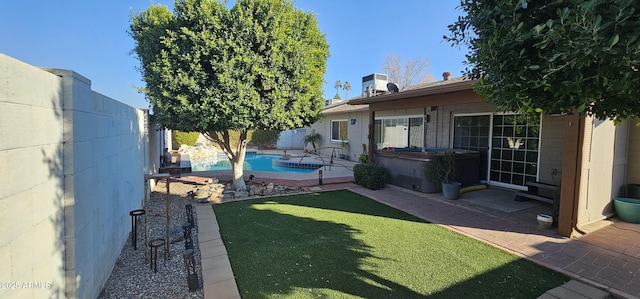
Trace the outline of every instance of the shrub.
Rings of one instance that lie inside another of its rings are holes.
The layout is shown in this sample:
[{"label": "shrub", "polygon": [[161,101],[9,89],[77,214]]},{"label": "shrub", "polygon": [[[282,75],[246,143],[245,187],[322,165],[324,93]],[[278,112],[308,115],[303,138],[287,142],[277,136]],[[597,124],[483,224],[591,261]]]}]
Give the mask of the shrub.
[{"label": "shrub", "polygon": [[183,144],[190,146],[194,146],[197,140],[200,133],[198,132],[183,132],[175,130],[174,132],[175,136],[175,140],[177,147],[179,147]]},{"label": "shrub", "polygon": [[257,130],[253,132],[251,140],[253,145],[263,147],[267,145],[275,145],[277,142],[280,132],[279,130]]},{"label": "shrub", "polygon": [[382,166],[375,164],[369,163],[364,164],[359,164],[355,165],[353,169],[354,175],[354,179],[355,183],[362,186],[372,190],[383,189],[386,185],[386,169]]}]

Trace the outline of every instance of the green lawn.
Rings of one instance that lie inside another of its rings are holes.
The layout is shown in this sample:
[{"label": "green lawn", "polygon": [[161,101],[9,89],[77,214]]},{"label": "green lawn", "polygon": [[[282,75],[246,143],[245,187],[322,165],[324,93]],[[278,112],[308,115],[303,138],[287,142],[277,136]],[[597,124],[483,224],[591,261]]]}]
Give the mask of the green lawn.
[{"label": "green lawn", "polygon": [[224,242],[227,248],[242,298],[504,298],[534,298],[567,281],[567,277],[472,239],[427,222],[354,193],[344,190],[338,191],[235,202],[214,206]]}]

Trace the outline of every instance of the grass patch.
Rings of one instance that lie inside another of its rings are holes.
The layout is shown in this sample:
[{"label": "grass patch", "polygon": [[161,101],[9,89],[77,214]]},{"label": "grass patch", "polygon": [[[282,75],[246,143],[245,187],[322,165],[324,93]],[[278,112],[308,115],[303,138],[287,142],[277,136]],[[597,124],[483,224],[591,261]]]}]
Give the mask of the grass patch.
[{"label": "grass patch", "polygon": [[565,276],[475,240],[453,232],[346,190],[235,202],[214,207],[242,298],[442,298],[534,298],[567,281]]}]

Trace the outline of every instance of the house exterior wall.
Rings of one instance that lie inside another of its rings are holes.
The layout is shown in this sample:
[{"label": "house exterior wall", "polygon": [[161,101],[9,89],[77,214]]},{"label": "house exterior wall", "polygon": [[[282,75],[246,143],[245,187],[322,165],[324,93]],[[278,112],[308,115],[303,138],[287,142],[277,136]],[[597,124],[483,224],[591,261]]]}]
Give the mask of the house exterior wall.
[{"label": "house exterior wall", "polygon": [[538,175],[539,181],[545,183],[560,186],[562,174],[562,163],[564,127],[567,121],[567,117],[563,115],[558,115],[556,116],[545,116],[542,118],[540,135],[539,166]]},{"label": "house exterior wall", "polygon": [[[322,121],[316,123],[310,126],[310,129],[307,129],[306,133],[311,134],[314,130],[321,135],[321,139],[316,146],[319,147],[332,147],[341,148],[341,143],[331,141],[331,122],[334,120],[345,120],[356,119],[356,122],[353,126],[349,121],[348,126],[348,142],[345,153],[350,161],[357,161],[358,157],[362,152],[362,144],[368,144],[368,128],[369,124],[368,111],[363,112],[350,112],[325,115]],[[330,149],[320,150],[320,154],[327,155],[332,154]],[[311,145],[306,145],[307,149],[311,149]]]},{"label": "house exterior wall", "polygon": [[0,297],[33,298],[96,298],[107,280],[130,231],[129,211],[142,207],[144,172],[148,170],[149,152],[146,111],[133,108],[91,90],[91,81],[73,71],[52,69],[42,70],[0,54],[0,103],[2,116],[0,120],[0,172],[5,183],[0,193],[0,263],[6,271],[0,272],[0,281],[34,282],[34,287],[0,288]]}]

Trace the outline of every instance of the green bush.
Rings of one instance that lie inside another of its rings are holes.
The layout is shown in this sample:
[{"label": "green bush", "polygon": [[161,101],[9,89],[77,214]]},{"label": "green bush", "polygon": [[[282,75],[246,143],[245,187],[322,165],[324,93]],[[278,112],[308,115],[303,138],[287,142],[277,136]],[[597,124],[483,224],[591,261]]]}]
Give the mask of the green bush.
[{"label": "green bush", "polygon": [[364,164],[356,164],[353,169],[354,175],[354,180],[356,184],[360,185],[372,190],[383,189],[386,185],[386,169],[382,166],[375,164],[369,163]]},{"label": "green bush", "polygon": [[280,132],[279,130],[257,130],[253,132],[251,139],[251,143],[254,145],[262,147],[268,145],[275,145],[277,142]]},{"label": "green bush", "polygon": [[190,146],[194,146],[198,138],[199,134],[199,132],[185,132],[177,131],[178,130],[174,131],[175,137],[174,141],[175,140],[177,147],[179,147],[183,144]]}]

